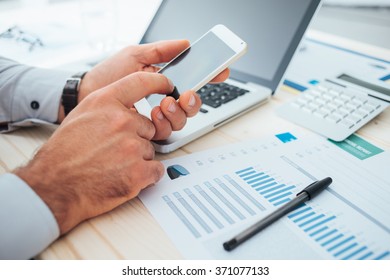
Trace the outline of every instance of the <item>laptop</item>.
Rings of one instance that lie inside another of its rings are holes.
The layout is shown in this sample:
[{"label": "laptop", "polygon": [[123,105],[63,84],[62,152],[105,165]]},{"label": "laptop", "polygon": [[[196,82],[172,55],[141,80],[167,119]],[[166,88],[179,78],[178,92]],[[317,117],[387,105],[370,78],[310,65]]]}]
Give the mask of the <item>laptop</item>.
[{"label": "laptop", "polygon": [[225,83],[214,85],[207,85],[198,91],[202,99],[203,103],[201,110],[195,117],[189,119],[185,127],[180,131],[173,132],[167,140],[154,142],[156,151],[163,153],[171,152],[184,145],[264,103],[274,94],[278,87],[282,83],[284,74],[303,36],[320,5],[321,0],[275,0],[271,1],[265,0],[195,0],[164,0],[161,4],[145,33],[141,41],[141,44],[170,39],[186,39],[194,41],[216,24],[223,24],[234,32],[248,43],[248,53],[230,67],[230,77]]}]

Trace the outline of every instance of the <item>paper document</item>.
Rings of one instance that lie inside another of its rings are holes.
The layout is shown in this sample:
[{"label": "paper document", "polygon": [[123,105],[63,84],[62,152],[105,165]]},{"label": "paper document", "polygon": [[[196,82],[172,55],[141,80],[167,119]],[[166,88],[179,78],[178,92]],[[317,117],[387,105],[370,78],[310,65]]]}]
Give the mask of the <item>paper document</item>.
[{"label": "paper document", "polygon": [[368,81],[377,81],[390,82],[390,60],[386,57],[383,58],[355,51],[329,43],[309,38],[305,38],[298,52],[294,58],[286,74],[284,85],[299,92],[303,91],[314,86],[328,78],[335,78],[343,73],[359,77],[365,77]]},{"label": "paper document", "polygon": [[[167,170],[165,177],[155,186],[144,190],[140,195],[141,200],[159,223],[184,257],[190,259],[390,259],[390,176],[388,169],[390,162],[390,154],[354,135],[341,143],[334,143],[315,135],[301,136],[294,133],[283,133],[267,139],[245,142],[169,160],[163,162]],[[301,190],[314,181],[332,176],[333,184],[312,201],[307,202],[230,252],[224,251],[222,244],[263,217],[290,200]]]}]

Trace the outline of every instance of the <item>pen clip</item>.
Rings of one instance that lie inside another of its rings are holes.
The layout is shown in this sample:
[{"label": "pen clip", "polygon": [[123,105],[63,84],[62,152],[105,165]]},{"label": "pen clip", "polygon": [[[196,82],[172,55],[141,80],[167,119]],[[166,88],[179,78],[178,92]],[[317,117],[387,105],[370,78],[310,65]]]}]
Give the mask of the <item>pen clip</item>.
[{"label": "pen clip", "polygon": [[332,179],[329,177],[327,177],[323,179],[322,180],[316,181],[312,183],[305,188],[300,192],[296,195],[298,196],[304,193],[306,193],[308,196],[309,200],[311,200],[313,198],[319,193],[326,188],[332,183]]}]

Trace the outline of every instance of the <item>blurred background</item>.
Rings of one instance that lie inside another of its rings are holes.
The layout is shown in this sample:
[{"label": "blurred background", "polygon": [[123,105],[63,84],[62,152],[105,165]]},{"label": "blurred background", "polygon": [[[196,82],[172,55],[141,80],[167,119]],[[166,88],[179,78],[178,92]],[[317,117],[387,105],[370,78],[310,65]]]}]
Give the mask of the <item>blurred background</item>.
[{"label": "blurred background", "polygon": [[[104,56],[126,45],[138,43],[161,1],[162,0],[0,0],[0,55],[16,58],[22,62],[51,67],[67,62],[76,61],[87,56]],[[324,0],[323,5],[310,28],[320,31],[387,49],[390,49],[390,0]],[[43,56],[52,58],[43,60]]]},{"label": "blurred background", "polygon": [[363,42],[390,49],[390,0],[325,0],[322,7],[313,23],[312,28],[344,37]]}]

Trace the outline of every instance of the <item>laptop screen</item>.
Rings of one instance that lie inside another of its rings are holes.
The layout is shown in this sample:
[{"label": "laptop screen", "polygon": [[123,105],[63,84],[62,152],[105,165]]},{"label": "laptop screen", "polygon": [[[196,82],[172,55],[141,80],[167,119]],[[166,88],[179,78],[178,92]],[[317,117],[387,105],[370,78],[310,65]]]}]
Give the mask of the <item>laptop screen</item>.
[{"label": "laptop screen", "polygon": [[248,53],[230,67],[231,78],[246,82],[254,82],[270,88],[274,93],[309,23],[321,0],[198,0],[164,0],[147,30],[141,42],[146,43],[169,39],[187,39],[193,42],[216,24],[224,24],[248,43]]}]

